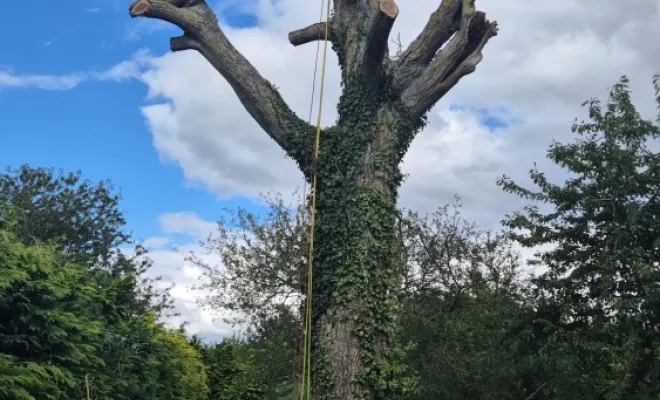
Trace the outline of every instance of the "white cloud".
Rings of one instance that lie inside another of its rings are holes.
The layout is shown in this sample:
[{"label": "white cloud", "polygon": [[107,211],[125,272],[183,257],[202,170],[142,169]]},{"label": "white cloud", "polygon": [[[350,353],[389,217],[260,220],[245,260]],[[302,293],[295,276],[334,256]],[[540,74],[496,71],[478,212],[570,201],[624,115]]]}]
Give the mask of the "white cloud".
[{"label": "white cloud", "polygon": [[96,13],[100,12],[101,9],[98,7],[93,7],[89,8],[86,8],[85,11],[89,13]]},{"label": "white cloud", "polygon": [[177,213],[166,213],[159,217],[159,221],[161,229],[164,233],[175,234],[182,234],[194,239],[205,239],[209,234],[217,229],[217,224],[213,222],[205,221],[199,218],[195,213],[189,212],[179,212]]},{"label": "white cloud", "polygon": [[144,68],[148,67],[152,60],[152,57],[148,50],[142,49],[135,53],[131,59],[121,62],[102,72],[93,72],[88,74],[88,79],[102,81],[108,81],[121,82],[130,79],[138,79],[143,75]]},{"label": "white cloud", "polygon": [[[0,90],[4,89],[13,88],[51,90],[71,90],[84,83],[89,81],[114,82],[121,82],[130,79],[139,79],[142,75],[153,59],[148,50],[140,50],[134,54],[132,58],[119,63],[104,71],[83,71],[63,75],[41,74],[21,74],[15,73],[12,69],[0,66]],[[53,41],[49,41],[44,45],[49,46]]]},{"label": "white cloud", "polygon": [[[486,47],[484,60],[475,73],[463,79],[432,111],[429,125],[414,142],[403,164],[403,170],[411,175],[401,189],[401,205],[425,211],[448,202],[456,192],[465,199],[465,211],[487,227],[495,227],[504,213],[520,206],[520,202],[500,190],[495,184],[497,177],[505,173],[523,181],[535,161],[554,178],[561,179],[562,173],[545,162],[545,152],[552,139],[564,140],[570,137],[570,125],[574,117],[585,115],[578,105],[591,96],[605,97],[607,89],[623,74],[631,76],[635,97],[647,116],[653,109],[650,80],[660,57],[641,37],[654,37],[660,34],[660,27],[655,22],[660,15],[657,2],[634,0],[635,6],[595,0],[521,4],[517,1],[478,0],[476,5],[501,24],[500,34]],[[147,71],[141,78],[148,87],[151,104],[142,108],[156,148],[163,159],[177,163],[189,181],[200,184],[221,197],[239,194],[250,196],[271,189],[288,193],[302,185],[302,177],[273,141],[264,134],[243,108],[230,87],[200,54],[191,51],[156,57],[146,65]],[[259,15],[260,27],[247,29],[225,28],[226,34],[265,77],[280,87],[284,97],[301,117],[307,118],[312,84],[312,74],[316,47],[313,43],[295,49],[287,42],[287,32],[314,22],[320,14],[317,3],[300,0],[282,0],[276,3],[260,1],[248,4]],[[406,46],[422,28],[419,16],[431,14],[439,2],[431,0],[410,0],[400,4],[401,12],[394,29]],[[462,104],[475,108],[504,109],[521,122],[492,133],[480,124],[475,113],[450,109],[450,104]],[[335,56],[330,53],[323,125],[331,123],[336,117],[335,103],[339,96],[339,73]]]},{"label": "white cloud", "polygon": [[[207,263],[220,265],[219,255],[207,255],[197,242],[201,239],[206,238],[210,232],[217,228],[217,223],[203,220],[191,212],[164,213],[159,217],[160,235],[145,239],[143,244],[149,250],[148,257],[153,261],[153,265],[148,272],[149,276],[162,278],[157,287],[163,289],[170,287],[175,309],[180,315],[168,318],[164,321],[174,328],[186,321],[188,334],[198,334],[206,338],[231,336],[237,329],[222,321],[222,316],[211,310],[202,309],[197,302],[198,297],[206,295],[206,292],[195,288],[200,282],[201,270],[191,263],[185,260],[186,256],[193,252]],[[129,255],[132,250],[124,249]]]},{"label": "white cloud", "polygon": [[65,75],[56,76],[52,75],[30,74],[20,75],[14,74],[10,69],[0,69],[0,89],[7,88],[33,88],[45,90],[68,90],[74,88],[87,79],[86,74],[82,73],[76,73]]},{"label": "white cloud", "polygon": [[143,246],[148,249],[162,249],[163,247],[171,242],[171,239],[163,236],[164,237],[151,237],[143,241]]}]

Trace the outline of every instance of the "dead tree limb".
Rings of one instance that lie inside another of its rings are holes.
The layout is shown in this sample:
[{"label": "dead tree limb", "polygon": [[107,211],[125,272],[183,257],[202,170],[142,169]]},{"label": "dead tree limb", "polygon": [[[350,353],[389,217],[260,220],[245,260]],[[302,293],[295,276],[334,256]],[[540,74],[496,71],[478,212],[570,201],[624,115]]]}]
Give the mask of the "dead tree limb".
[{"label": "dead tree limb", "polygon": [[438,51],[460,27],[460,21],[462,0],[443,0],[435,12],[431,14],[429,20],[419,35],[398,58],[394,68],[395,81],[401,86],[405,86],[420,75],[428,64],[432,61]]},{"label": "dead tree limb", "polygon": [[[322,40],[325,38],[325,29],[326,25],[325,21],[320,23],[316,23],[295,31],[290,32],[288,36],[290,43],[294,46],[298,46],[306,44],[312,42]],[[331,43],[333,41],[332,30],[332,20],[328,29],[328,39]]]},{"label": "dead tree limb", "polygon": [[[484,13],[476,10],[474,6],[474,0],[445,0],[440,7],[446,7],[448,13],[454,2],[462,2],[460,9],[460,21],[458,29],[452,36],[448,34],[453,28],[437,27],[439,31],[446,31],[442,36],[436,34],[432,41],[432,27],[428,25],[422,33],[406,52],[409,56],[401,60],[397,67],[395,85],[401,89],[401,99],[411,117],[419,117],[425,113],[463,77],[475,71],[477,64],[483,59],[482,50],[489,39],[497,34],[497,23],[488,21]],[[455,25],[454,19],[436,10],[438,21],[443,20],[438,15],[445,15],[444,24]],[[445,46],[429,58],[430,54],[437,45],[442,46],[441,39],[448,38]],[[421,73],[416,70],[422,66]],[[435,20],[433,16],[429,24]],[[423,37],[428,39],[419,39]]]},{"label": "dead tree limb", "polygon": [[195,50],[202,54],[211,64],[228,82],[249,114],[282,149],[303,169],[310,154],[310,149],[306,138],[307,124],[294,113],[283,100],[280,94],[230,42],[218,24],[217,18],[204,0],[138,0],[129,7],[130,17],[145,17],[170,22],[183,30],[183,35],[170,39],[170,49],[174,52],[186,50]]},{"label": "dead tree limb", "polygon": [[368,77],[376,74],[381,67],[385,58],[388,54],[388,43],[391,30],[396,18],[399,13],[399,8],[393,0],[380,0],[378,10],[373,17],[369,25],[370,27],[367,39],[364,60],[364,75]]}]

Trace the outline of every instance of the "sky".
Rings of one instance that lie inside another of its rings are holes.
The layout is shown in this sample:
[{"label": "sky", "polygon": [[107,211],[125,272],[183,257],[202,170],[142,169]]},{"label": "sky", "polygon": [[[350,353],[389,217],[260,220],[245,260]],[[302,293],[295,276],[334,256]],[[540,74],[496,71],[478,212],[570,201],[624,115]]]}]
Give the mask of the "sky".
[{"label": "sky", "polygon": [[[198,250],[197,241],[213,230],[224,209],[242,207],[257,213],[264,210],[259,195],[273,190],[289,197],[303,185],[302,175],[248,115],[226,82],[199,54],[190,51],[173,54],[168,51],[169,37],[178,35],[178,29],[157,21],[128,18],[128,0],[78,0],[62,2],[8,2],[0,15],[0,25],[14,36],[0,42],[0,162],[2,166],[32,165],[82,171],[84,177],[92,180],[109,179],[121,190],[130,230],[152,247],[153,275],[165,275],[165,282],[176,284],[173,294],[182,317],[171,322],[189,321],[189,331],[216,338],[231,333],[231,328],[195,304],[195,293],[189,290],[200,272],[183,262],[181,251]],[[524,203],[502,192],[494,183],[503,173],[523,182],[534,163],[560,182],[564,175],[544,158],[551,140],[571,140],[570,126],[574,119],[586,117],[581,103],[591,97],[606,98],[608,88],[624,73],[630,78],[634,101],[645,117],[655,117],[651,81],[660,68],[660,54],[651,38],[660,37],[660,0],[562,0],[551,2],[515,0],[476,0],[476,6],[500,24],[500,34],[489,42],[476,72],[462,79],[429,113],[429,126],[417,136],[401,167],[408,177],[400,192],[400,206],[427,213],[461,195],[465,215],[487,229],[497,229],[504,214],[520,208]],[[317,21],[322,3],[309,0],[223,0],[210,2],[226,35],[268,80],[276,84],[293,110],[306,117],[311,93],[315,44],[294,48],[287,42],[287,33]],[[400,12],[391,37],[399,36],[404,47],[414,39],[440,0],[399,0]],[[335,55],[329,54],[323,126],[332,123],[336,116],[334,104],[339,96],[339,72]]]}]

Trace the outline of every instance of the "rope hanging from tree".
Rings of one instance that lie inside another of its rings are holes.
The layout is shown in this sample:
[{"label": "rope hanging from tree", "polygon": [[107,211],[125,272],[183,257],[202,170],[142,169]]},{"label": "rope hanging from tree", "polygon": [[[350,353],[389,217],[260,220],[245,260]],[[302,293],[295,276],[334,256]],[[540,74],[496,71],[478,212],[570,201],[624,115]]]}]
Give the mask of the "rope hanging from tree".
[{"label": "rope hanging from tree", "polygon": [[[329,21],[331,8],[331,4],[330,0],[321,0],[322,9],[326,5],[325,11],[326,15],[325,31],[323,41],[324,45],[321,66],[320,88],[318,112],[314,145],[312,164],[313,175],[312,179],[311,196],[310,223],[308,241],[308,250],[306,282],[306,301],[304,337],[304,343],[302,351],[302,368],[300,390],[300,400],[312,400],[311,365],[312,298],[314,237],[315,225],[316,195],[317,179],[314,166],[319,153],[324,88],[327,59],[327,54],[329,27]],[[308,126],[311,126],[311,116],[314,98],[314,92],[318,62],[319,49],[317,45],[317,50],[314,71],[314,80],[312,88],[312,98],[310,106],[310,116]]]}]

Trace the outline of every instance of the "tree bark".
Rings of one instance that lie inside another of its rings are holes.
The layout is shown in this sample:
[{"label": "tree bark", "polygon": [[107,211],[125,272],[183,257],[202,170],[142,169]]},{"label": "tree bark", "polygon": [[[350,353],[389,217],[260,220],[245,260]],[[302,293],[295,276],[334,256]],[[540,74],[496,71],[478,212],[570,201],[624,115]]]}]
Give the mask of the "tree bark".
[{"label": "tree bark", "polygon": [[[325,21],[320,23],[317,23],[295,31],[290,32],[288,36],[289,40],[292,45],[297,46],[309,43],[315,41],[324,40],[325,36],[325,29],[326,25]],[[330,26],[328,28],[328,39],[331,43],[334,39],[333,37],[332,22],[330,22]]]},{"label": "tree bark", "polygon": [[[402,178],[399,165],[411,141],[423,125],[426,112],[464,76],[473,72],[482,58],[481,52],[488,40],[497,33],[497,25],[475,9],[472,0],[443,0],[416,40],[395,61],[388,54],[389,35],[399,11],[393,0],[334,0],[334,11],[329,30],[331,42],[340,62],[343,90],[338,108],[339,116],[336,126],[323,130],[320,151],[314,170],[302,170],[309,180],[315,171],[317,178],[317,195],[313,291],[312,369],[315,398],[337,400],[390,399],[406,389],[406,382],[397,376],[394,336],[395,328],[395,289],[400,272],[395,232],[396,198]],[[230,84],[249,113],[272,138],[303,168],[311,153],[305,133],[309,127],[289,109],[279,94],[227,40],[208,5],[202,0],[139,0],[130,7],[130,15],[161,19],[179,26],[184,34],[171,40],[171,51],[195,50],[202,54]],[[320,23],[289,33],[290,43],[300,45],[322,39],[325,25]]]}]

